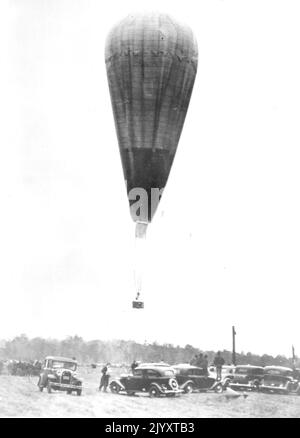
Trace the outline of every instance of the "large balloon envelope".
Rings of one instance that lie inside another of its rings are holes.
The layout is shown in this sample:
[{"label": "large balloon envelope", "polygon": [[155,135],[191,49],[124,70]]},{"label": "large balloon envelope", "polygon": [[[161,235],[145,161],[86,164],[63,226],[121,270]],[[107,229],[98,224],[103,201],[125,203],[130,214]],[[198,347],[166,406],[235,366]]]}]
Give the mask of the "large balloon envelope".
[{"label": "large balloon envelope", "polygon": [[191,96],[197,69],[197,44],[192,32],[188,27],[179,24],[167,15],[151,14],[149,15],[130,15],[113,28],[109,34],[106,42],[105,59],[114,117],[129,201],[132,206],[136,197],[136,189],[142,188],[148,196],[141,207],[139,218],[131,208],[132,217],[135,221],[150,222],[157,207],[157,190],[155,194],[156,198],[153,203],[151,188],[162,191],[166,184],[176,151]]}]

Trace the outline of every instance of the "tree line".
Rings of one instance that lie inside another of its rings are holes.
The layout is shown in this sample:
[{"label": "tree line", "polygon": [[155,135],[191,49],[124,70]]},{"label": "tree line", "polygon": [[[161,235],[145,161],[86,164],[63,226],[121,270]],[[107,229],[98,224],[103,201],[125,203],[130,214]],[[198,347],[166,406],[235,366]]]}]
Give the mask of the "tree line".
[{"label": "tree line", "polygon": [[[85,341],[81,336],[70,336],[63,340],[51,339],[46,339],[39,337],[30,339],[24,334],[7,341],[0,342],[0,360],[12,360],[27,361],[42,360],[48,355],[53,355],[70,357],[74,357],[82,364],[104,363],[109,362],[113,364],[130,364],[134,359],[146,362],[156,362],[163,361],[172,364],[189,362],[197,354],[204,351],[208,356],[209,363],[212,363],[216,353],[215,351],[205,351],[188,344],[184,346],[175,346],[171,344],[145,343],[138,343],[134,341],[116,340],[110,340],[106,341],[100,340]],[[236,353],[236,364],[249,364],[263,366],[271,365],[292,366],[292,359],[281,355],[273,356],[266,354],[260,356],[250,352],[246,353]],[[232,351],[224,350],[221,352],[226,364],[231,364],[232,358]]]}]

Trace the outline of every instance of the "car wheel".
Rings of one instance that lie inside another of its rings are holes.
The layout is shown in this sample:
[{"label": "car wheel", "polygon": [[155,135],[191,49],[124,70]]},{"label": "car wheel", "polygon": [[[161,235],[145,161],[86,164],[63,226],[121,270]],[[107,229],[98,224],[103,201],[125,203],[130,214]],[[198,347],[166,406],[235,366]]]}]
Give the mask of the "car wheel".
[{"label": "car wheel", "polygon": [[110,384],[110,389],[112,393],[117,394],[120,392],[120,388],[118,384],[114,382]]},{"label": "car wheel", "polygon": [[222,384],[218,384],[214,389],[215,392],[217,393],[221,393],[223,392],[223,388]]},{"label": "car wheel", "polygon": [[77,396],[81,396],[82,392],[82,389],[78,389],[77,391],[76,389]]},{"label": "car wheel", "polygon": [[158,397],[160,396],[160,392],[156,386],[151,386],[149,390],[149,395],[151,398]]},{"label": "car wheel", "polygon": [[51,385],[49,382],[47,385],[47,392],[50,394],[52,391]]},{"label": "car wheel", "polygon": [[67,395],[71,395],[72,391],[71,390],[67,390]]},{"label": "car wheel", "polygon": [[190,383],[186,385],[184,389],[184,392],[188,394],[192,393],[194,389],[193,385],[194,384]]}]

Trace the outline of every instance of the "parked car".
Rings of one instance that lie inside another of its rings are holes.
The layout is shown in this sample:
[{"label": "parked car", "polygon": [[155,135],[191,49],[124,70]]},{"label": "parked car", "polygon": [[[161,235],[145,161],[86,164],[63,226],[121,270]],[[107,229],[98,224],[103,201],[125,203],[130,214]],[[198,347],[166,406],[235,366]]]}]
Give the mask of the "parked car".
[{"label": "parked car", "polygon": [[264,375],[260,387],[260,391],[265,392],[285,394],[293,393],[300,394],[300,385],[298,380],[294,378],[294,372],[291,368],[278,366],[268,366],[264,368]]},{"label": "parked car", "polygon": [[170,367],[150,364],[148,365],[142,365],[135,368],[132,374],[127,374],[122,376],[118,379],[112,380],[110,384],[110,388],[111,392],[116,394],[121,392],[126,393],[129,395],[133,395],[138,392],[148,393],[150,397],[157,397],[164,395],[171,397],[184,392],[179,387],[175,375],[175,371]]},{"label": "parked car", "polygon": [[77,377],[77,362],[76,360],[64,357],[52,356],[48,356],[45,360],[39,379],[38,384],[39,391],[43,391],[45,387],[50,394],[52,390],[65,391],[69,394],[71,394],[73,390],[79,397],[82,393],[82,380]]},{"label": "parked car", "polygon": [[225,386],[228,386],[233,389],[238,390],[247,390],[249,391],[254,390],[258,390],[261,381],[264,375],[264,369],[263,367],[248,365],[239,365],[241,366],[236,366],[232,373],[227,375],[225,379]]},{"label": "parked car", "polygon": [[202,368],[188,364],[179,364],[173,366],[175,373],[180,389],[183,389],[185,393],[190,393],[194,391],[201,391],[205,392],[211,390],[219,393],[223,391],[223,387],[222,383],[214,377],[208,375],[206,371]]}]

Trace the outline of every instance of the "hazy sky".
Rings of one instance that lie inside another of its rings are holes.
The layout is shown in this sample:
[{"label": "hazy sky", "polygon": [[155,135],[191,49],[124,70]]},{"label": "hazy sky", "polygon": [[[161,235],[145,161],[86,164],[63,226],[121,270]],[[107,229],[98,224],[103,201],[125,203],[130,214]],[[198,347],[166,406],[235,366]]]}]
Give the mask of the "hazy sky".
[{"label": "hazy sky", "polygon": [[[298,1],[281,0],[125,1],[10,0],[0,3],[0,203],[0,338],[9,338],[24,332],[31,336],[63,337],[78,334],[87,339],[120,338],[185,344],[190,343],[204,349],[231,349],[231,325],[236,324],[238,351],[291,355],[292,342],[300,356],[299,310],[300,272],[300,25],[300,5]],[[129,13],[149,8],[169,13],[192,28],[198,40],[199,52],[198,73],[188,113],[167,187],[147,238],[147,257],[143,278],[145,309],[137,312],[130,308],[134,295],[134,225],[130,217],[109,94],[104,59],[105,38],[111,26]]]}]

